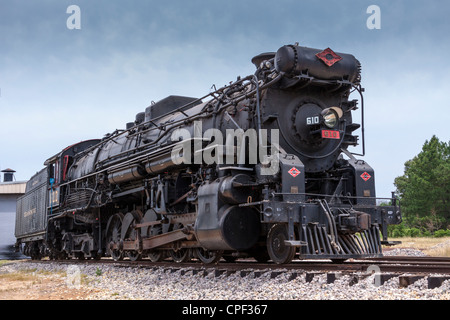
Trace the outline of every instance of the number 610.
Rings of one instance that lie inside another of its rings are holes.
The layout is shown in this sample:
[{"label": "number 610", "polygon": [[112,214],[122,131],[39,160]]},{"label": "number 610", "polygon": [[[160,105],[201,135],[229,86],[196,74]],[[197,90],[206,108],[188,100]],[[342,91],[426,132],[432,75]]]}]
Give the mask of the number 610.
[{"label": "number 610", "polygon": [[319,116],[315,116],[311,117],[307,117],[306,120],[306,124],[309,125],[319,124],[320,121]]}]

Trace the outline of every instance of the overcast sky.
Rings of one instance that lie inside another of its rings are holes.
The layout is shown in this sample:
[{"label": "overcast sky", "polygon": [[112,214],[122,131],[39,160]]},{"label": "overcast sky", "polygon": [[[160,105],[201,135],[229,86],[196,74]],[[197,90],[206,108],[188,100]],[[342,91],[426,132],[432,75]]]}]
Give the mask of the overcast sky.
[{"label": "overcast sky", "polygon": [[[362,64],[362,83],[365,88],[366,161],[375,169],[377,196],[390,196],[395,177],[403,174],[404,163],[420,151],[424,142],[435,134],[441,141],[450,141],[450,59],[450,1],[372,1],[232,0],[147,1],[81,0],[59,1],[0,0],[0,169],[11,168],[16,170],[16,180],[26,180],[42,167],[45,160],[73,143],[92,138],[100,138],[134,120],[136,113],[141,112],[151,103],[172,94],[199,97],[209,92],[212,85],[221,86],[242,76],[255,73],[250,58],[262,52],[275,51],[283,45],[297,42],[305,46],[353,54]],[[381,29],[368,30],[366,22],[371,15],[365,11],[373,3],[381,9]],[[80,29],[69,29],[66,24],[72,13],[65,12],[71,4],[80,7]]]}]

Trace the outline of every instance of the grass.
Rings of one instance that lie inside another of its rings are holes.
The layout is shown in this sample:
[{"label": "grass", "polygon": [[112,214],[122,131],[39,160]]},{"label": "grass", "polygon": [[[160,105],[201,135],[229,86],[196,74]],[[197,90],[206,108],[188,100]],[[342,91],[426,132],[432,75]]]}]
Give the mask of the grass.
[{"label": "grass", "polygon": [[0,274],[0,281],[17,281],[21,282],[28,281],[33,283],[31,284],[40,283],[38,276],[36,272],[36,269],[30,269],[26,270],[20,270],[12,273],[8,273]]},{"label": "grass", "polygon": [[3,265],[12,262],[9,260],[0,260],[0,266],[2,266]]},{"label": "grass", "polygon": [[32,281],[36,280],[36,276],[34,275],[21,272],[14,272],[16,273],[0,274],[0,280],[15,281]]},{"label": "grass", "polygon": [[[24,288],[29,289],[36,285],[40,285],[49,281],[66,281],[67,274],[65,270],[53,271],[42,270],[38,270],[34,268],[28,269],[22,269],[9,273],[0,273],[0,294],[23,287]],[[80,280],[79,284],[83,286],[87,285],[96,280],[90,279],[87,275],[82,273],[80,276]],[[0,260],[0,266],[11,261]],[[101,271],[97,271],[97,276],[101,273]],[[59,278],[51,278],[56,275]]]},{"label": "grass", "polygon": [[422,251],[426,254],[430,256],[443,257],[450,257],[450,237],[435,238],[431,237],[404,237],[400,238],[389,238],[390,241],[401,241],[402,243],[391,248],[408,248],[417,249]]}]

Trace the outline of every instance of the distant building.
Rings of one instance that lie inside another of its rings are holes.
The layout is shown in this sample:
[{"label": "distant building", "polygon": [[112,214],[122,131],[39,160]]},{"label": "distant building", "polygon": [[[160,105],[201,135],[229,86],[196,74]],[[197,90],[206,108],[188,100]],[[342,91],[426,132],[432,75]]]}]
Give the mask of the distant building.
[{"label": "distant building", "polygon": [[12,182],[14,178],[14,174],[16,171],[12,169],[9,168],[7,169],[0,171],[4,173],[4,180],[2,181],[7,182]]},{"label": "distant building", "polygon": [[17,198],[25,193],[26,181],[14,181],[14,170],[8,168],[1,171],[4,175],[3,182],[0,182],[0,259],[10,259],[19,257],[20,255],[14,253],[13,246],[15,242],[14,232],[15,230],[15,224],[16,204]]}]

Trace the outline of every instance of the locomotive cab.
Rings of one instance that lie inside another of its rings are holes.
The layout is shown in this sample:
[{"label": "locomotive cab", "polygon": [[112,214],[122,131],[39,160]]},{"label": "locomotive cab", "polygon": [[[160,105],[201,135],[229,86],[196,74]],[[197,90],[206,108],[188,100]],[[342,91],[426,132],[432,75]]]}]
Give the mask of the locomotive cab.
[{"label": "locomotive cab", "polygon": [[74,156],[97,144],[102,140],[95,139],[83,141],[65,148],[59,153],[45,161],[44,164],[47,168],[49,183],[48,191],[49,193],[48,200],[49,198],[49,209],[52,213],[54,207],[59,206],[61,194],[60,190],[60,186],[69,180],[68,172],[74,161]]}]

